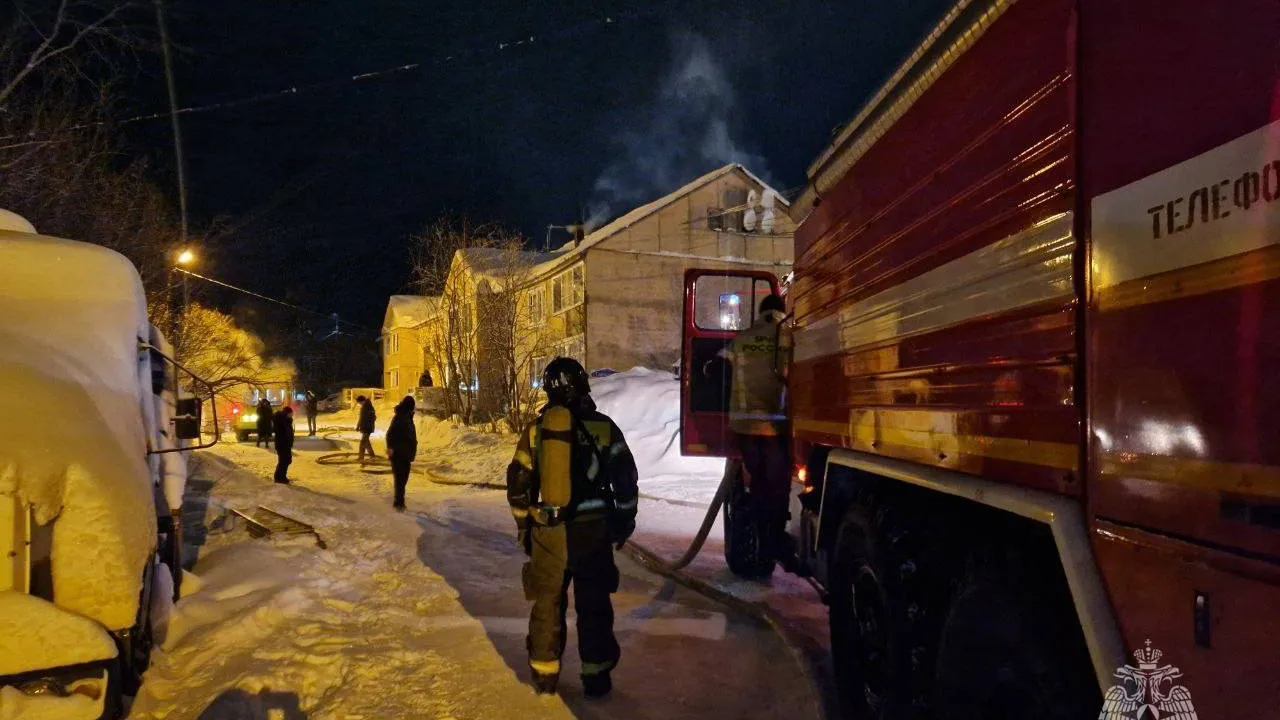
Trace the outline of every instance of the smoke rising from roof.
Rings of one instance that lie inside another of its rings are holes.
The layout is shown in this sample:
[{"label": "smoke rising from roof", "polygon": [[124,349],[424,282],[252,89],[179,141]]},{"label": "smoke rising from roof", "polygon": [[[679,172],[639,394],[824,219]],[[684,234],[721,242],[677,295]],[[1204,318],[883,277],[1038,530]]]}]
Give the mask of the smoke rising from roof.
[{"label": "smoke rising from roof", "polygon": [[733,136],[735,114],[740,112],[736,90],[704,37],[695,33],[680,32],[671,37],[671,61],[669,69],[649,107],[630,115],[631,122],[621,127],[615,139],[620,151],[595,181],[588,207],[587,229],[591,230],[630,208],[653,200],[713,169],[729,163],[740,163],[758,174],[765,172],[763,158],[744,149]]}]

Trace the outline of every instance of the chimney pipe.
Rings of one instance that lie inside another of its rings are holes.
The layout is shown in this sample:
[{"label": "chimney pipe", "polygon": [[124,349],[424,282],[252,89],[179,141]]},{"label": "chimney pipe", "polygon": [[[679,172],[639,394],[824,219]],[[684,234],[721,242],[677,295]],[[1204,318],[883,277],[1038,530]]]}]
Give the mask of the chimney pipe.
[{"label": "chimney pipe", "polygon": [[584,229],[582,225],[571,225],[566,227],[566,228],[572,235],[574,247],[578,247],[585,237],[584,233]]}]

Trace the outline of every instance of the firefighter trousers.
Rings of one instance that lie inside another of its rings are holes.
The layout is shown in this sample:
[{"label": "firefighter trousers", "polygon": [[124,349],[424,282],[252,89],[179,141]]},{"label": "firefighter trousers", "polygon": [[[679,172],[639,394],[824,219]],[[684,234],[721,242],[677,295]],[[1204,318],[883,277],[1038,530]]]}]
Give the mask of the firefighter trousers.
[{"label": "firefighter trousers", "polygon": [[613,631],[614,615],[610,595],[618,590],[619,574],[614,560],[607,521],[602,519],[547,526],[534,526],[531,530],[531,555],[523,570],[523,582],[526,598],[533,601],[527,643],[532,670],[543,675],[558,674],[566,642],[566,622],[568,590],[572,585],[583,676],[587,676],[610,671],[620,659],[620,649]]},{"label": "firefighter trousers", "polygon": [[789,471],[790,452],[787,437],[783,435],[758,435],[736,434],[743,462],[749,476],[754,515],[766,538],[769,547],[779,558],[789,545],[786,534],[786,523],[791,490]]}]

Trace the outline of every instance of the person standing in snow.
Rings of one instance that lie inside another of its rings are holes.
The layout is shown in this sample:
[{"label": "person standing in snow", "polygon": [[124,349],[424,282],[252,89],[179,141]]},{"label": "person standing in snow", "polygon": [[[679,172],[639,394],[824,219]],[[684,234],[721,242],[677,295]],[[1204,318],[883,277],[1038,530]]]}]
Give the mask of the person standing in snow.
[{"label": "person standing in snow", "polygon": [[387,455],[391,464],[394,482],[394,494],[393,507],[402,512],[405,508],[405,493],[412,462],[416,458],[417,440],[414,418],[415,400],[407,395],[395,408],[393,418],[386,434]]},{"label": "person standing in snow", "polygon": [[537,419],[523,430],[507,472],[507,495],[522,547],[529,558],[522,571],[525,596],[533,602],[527,640],[533,683],[538,694],[556,692],[565,640],[565,616],[568,586],[573,583],[584,695],[600,698],[611,690],[611,673],[621,654],[613,629],[613,611],[610,595],[618,590],[619,574],[613,558],[614,545],[619,549],[634,531],[638,496],[636,464],[620,430],[610,418],[599,412],[591,398],[588,376],[577,360],[560,357],[546,365],[542,386],[549,400]]},{"label": "person standing in snow", "polygon": [[268,398],[264,395],[257,405],[257,439],[255,445],[265,447],[269,449],[272,438],[273,422],[273,408]]},{"label": "person standing in snow", "polygon": [[305,405],[308,427],[308,432],[309,436],[315,436],[317,429],[318,400],[314,392],[307,390],[305,398]]},{"label": "person standing in snow", "polygon": [[288,484],[290,481],[287,475],[288,468],[292,460],[292,450],[294,439],[293,410],[291,406],[286,405],[280,411],[276,413],[273,420],[275,441],[275,448],[278,460],[273,480],[277,483]]},{"label": "person standing in snow", "polygon": [[761,300],[757,319],[750,327],[740,332],[724,352],[732,366],[732,377],[729,418],[748,475],[752,482],[753,514],[764,538],[762,550],[787,567],[795,555],[786,528],[790,487],[790,467],[789,432],[785,404],[786,373],[790,358],[790,337],[784,324],[785,306],[781,296],[770,294]]},{"label": "person standing in snow", "polygon": [[359,462],[363,465],[366,451],[371,460],[376,457],[370,438],[375,429],[376,415],[371,400],[362,395],[357,397],[357,402],[360,407],[356,429],[361,435],[358,453]]}]

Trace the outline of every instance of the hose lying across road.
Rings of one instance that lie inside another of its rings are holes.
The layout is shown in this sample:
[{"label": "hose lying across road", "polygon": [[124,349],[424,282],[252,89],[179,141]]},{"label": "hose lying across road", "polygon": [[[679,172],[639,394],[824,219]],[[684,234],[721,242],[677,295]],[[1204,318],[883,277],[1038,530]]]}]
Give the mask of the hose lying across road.
[{"label": "hose lying across road", "polygon": [[[316,460],[317,464],[333,466],[335,465],[362,464],[361,471],[370,474],[391,474],[390,460],[375,455],[369,459],[361,461],[357,452],[338,452],[320,456]],[[365,465],[377,466],[371,468]]]}]

